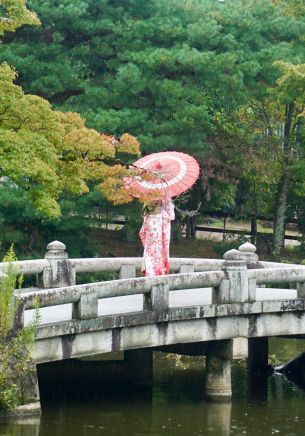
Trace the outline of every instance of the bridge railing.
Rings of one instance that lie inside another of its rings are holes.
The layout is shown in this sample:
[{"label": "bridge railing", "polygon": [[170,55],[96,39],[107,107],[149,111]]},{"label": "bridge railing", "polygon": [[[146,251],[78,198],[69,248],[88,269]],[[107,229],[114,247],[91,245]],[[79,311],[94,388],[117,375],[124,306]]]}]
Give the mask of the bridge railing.
[{"label": "bridge railing", "polygon": [[[102,282],[45,290],[35,291],[20,295],[22,310],[34,309],[37,299],[41,308],[71,303],[73,304],[72,319],[85,319],[98,317],[98,300],[106,298],[144,294],[143,310],[149,310],[157,312],[165,312],[169,310],[169,291],[174,291],[199,288],[212,288],[212,302],[222,304],[226,303],[247,302],[256,301],[251,298],[249,285],[253,279],[258,283],[269,283],[288,282],[287,269],[274,277],[271,271],[258,270],[247,270],[248,294],[246,299],[247,286],[239,292],[231,272],[229,287],[226,286],[227,276],[227,271],[191,273],[178,274],[145,278],[121,279],[108,282]],[[294,276],[289,278],[289,282],[293,281],[302,285],[305,281],[305,272],[298,269],[291,269],[290,273]],[[304,286],[299,290],[303,292],[298,297],[304,297]],[[23,323],[23,313],[20,313],[20,322]]]},{"label": "bridge railing", "polygon": [[[122,270],[127,267],[132,271],[140,271],[142,266],[143,259],[140,257],[134,257],[130,258],[126,257],[118,257],[116,258],[93,258],[69,259],[72,268],[75,268],[75,273],[86,273],[113,272],[122,273]],[[171,273],[177,273],[184,269],[193,270],[188,272],[212,271],[221,269],[224,262],[222,259],[209,259],[187,258],[170,258],[170,269]],[[31,275],[42,274],[44,269],[50,266],[48,259],[38,259],[36,260],[29,260],[12,262],[14,269],[18,274]],[[8,268],[8,263],[2,262],[0,265],[0,272],[5,273]]]},{"label": "bridge railing", "polygon": [[[130,258],[126,257],[110,258],[93,258],[69,259],[65,244],[58,241],[54,241],[47,246],[47,251],[44,259],[38,259],[13,262],[14,269],[18,274],[31,275],[36,275],[37,279],[37,288],[43,289],[54,288],[76,284],[76,275],[80,273],[93,273],[112,272],[121,279],[126,278],[133,278],[137,276],[142,266],[142,258],[138,257]],[[218,271],[223,269],[226,259],[209,259],[187,258],[170,258],[170,273],[179,273],[213,271]],[[270,262],[258,261],[258,257],[255,253],[255,247],[251,244],[247,243],[242,245],[239,249],[247,262],[247,268],[288,269],[292,267],[305,270],[304,266]],[[8,267],[8,263],[0,263],[0,274],[6,272]]]},{"label": "bridge railing", "polygon": [[207,272],[175,274],[164,276],[146,277],[142,277],[130,279],[122,279],[105,282],[100,282],[82,285],[71,286],[54,289],[47,289],[25,293],[19,296],[24,310],[33,309],[38,299],[40,308],[71,303],[75,305],[72,317],[82,319],[96,317],[98,308],[98,300],[100,299],[134,295],[139,294],[144,294],[144,310],[168,310],[168,292],[174,290],[174,291],[199,288],[213,288],[218,287],[225,276],[225,271]]},{"label": "bridge railing", "polygon": [[242,250],[231,250],[225,254],[221,270],[173,274],[165,276],[143,277],[123,279],[79,285],[68,286],[46,289],[24,293],[20,295],[22,309],[20,316],[20,323],[23,322],[23,312],[34,308],[37,300],[41,308],[72,303],[73,307],[72,314],[72,319],[85,319],[98,317],[98,300],[109,298],[143,294],[143,309],[163,313],[169,310],[169,291],[200,289],[212,288],[212,304],[250,303],[256,301],[256,287],[263,284],[296,283],[298,298],[305,298],[305,269],[292,265],[282,269],[276,268],[261,268],[253,249],[249,252],[244,249],[249,247],[240,247]]},{"label": "bridge railing", "polygon": [[[23,323],[23,311],[33,309],[38,299],[40,308],[71,303],[73,305],[72,318],[79,319],[93,318],[98,316],[98,300],[129,295],[143,294],[143,310],[164,311],[169,310],[169,291],[212,288],[211,299],[211,304],[226,304],[252,302],[256,301],[256,295],[257,287],[270,284],[287,283],[296,285],[298,298],[305,298],[305,268],[301,266],[268,262],[259,262],[253,245],[248,243],[244,244],[237,250],[231,250],[224,254],[224,259],[199,259],[179,258],[170,260],[171,271],[176,273],[167,276],[145,277],[135,277],[142,264],[142,258],[111,258],[69,259],[64,244],[58,241],[48,244],[48,250],[44,259],[14,262],[16,272],[26,274],[36,274],[38,278],[37,289],[23,291],[19,298],[21,299],[20,322]],[[118,272],[120,279],[81,285],[76,285],[76,273],[107,272],[105,271]],[[6,272],[8,264],[0,263],[0,275]]]},{"label": "bridge railing", "polygon": [[[43,289],[56,288],[63,286],[71,286],[76,284],[76,275],[80,273],[96,273],[111,272],[118,276],[120,279],[136,277],[140,271],[142,266],[142,258],[139,257],[97,258],[69,259],[65,244],[55,241],[47,245],[47,251],[44,259],[38,259],[13,262],[14,269],[18,274],[29,275],[36,275],[37,279],[37,288]],[[224,263],[223,259],[174,258],[173,258],[170,258],[170,273],[194,272],[209,271],[220,271]],[[6,272],[9,264],[4,262],[0,264],[0,274]]]}]

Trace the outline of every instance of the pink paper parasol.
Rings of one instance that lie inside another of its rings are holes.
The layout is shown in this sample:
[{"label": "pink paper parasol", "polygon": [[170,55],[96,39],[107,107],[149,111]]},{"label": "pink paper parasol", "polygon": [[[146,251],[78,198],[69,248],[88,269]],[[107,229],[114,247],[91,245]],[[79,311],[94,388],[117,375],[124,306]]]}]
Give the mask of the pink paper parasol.
[{"label": "pink paper parasol", "polygon": [[134,166],[145,170],[142,174],[151,174],[149,180],[146,180],[140,176],[126,178],[125,183],[126,189],[134,193],[131,195],[138,197],[152,192],[158,194],[159,198],[166,196],[169,197],[174,197],[188,190],[195,182],[199,175],[199,165],[193,157],[185,153],[168,151],[151,154],[144,157],[135,162]]}]

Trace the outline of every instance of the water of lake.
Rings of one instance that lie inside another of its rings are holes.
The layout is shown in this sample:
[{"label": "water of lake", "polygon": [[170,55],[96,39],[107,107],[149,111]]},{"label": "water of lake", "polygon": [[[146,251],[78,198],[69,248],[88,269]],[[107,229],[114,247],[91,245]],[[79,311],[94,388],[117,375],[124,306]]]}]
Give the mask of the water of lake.
[{"label": "water of lake", "polygon": [[[101,392],[97,398],[88,398],[68,399],[55,403],[49,400],[44,400],[44,409],[41,418],[22,419],[0,424],[0,435],[11,436],[68,436],[125,435],[140,436],[181,435],[189,436],[194,435],[282,435],[289,436],[305,434],[305,392],[282,376],[270,376],[264,389],[253,389],[256,383],[252,381],[252,388],[250,390],[244,362],[233,362],[232,373],[233,399],[231,403],[213,403],[205,401],[203,388],[204,380],[204,358],[184,358],[180,359],[175,356],[156,353],[154,361],[154,383],[151,391],[132,391],[132,388]],[[295,340],[271,339],[270,344],[270,355],[272,362],[285,362],[299,353],[305,351],[305,340]],[[257,380],[257,386],[262,386],[262,380]]]}]

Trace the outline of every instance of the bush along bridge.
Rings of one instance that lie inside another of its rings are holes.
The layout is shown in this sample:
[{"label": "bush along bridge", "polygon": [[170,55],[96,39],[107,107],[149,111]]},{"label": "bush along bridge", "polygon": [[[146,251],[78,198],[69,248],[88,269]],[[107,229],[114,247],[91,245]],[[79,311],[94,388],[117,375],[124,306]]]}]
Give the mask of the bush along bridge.
[{"label": "bush along bridge", "polygon": [[[213,400],[230,399],[232,395],[231,372],[232,342],[237,338],[245,338],[248,342],[248,362],[249,374],[253,369],[266,373],[268,368],[268,338],[276,336],[299,337],[305,334],[305,267],[296,265],[259,261],[254,244],[247,243],[227,252],[222,259],[207,259],[171,258],[170,263],[171,274],[166,276],[136,277],[142,262],[142,258],[107,258],[69,259],[63,243],[55,241],[48,245],[45,259],[14,262],[14,269],[20,274],[37,276],[37,287],[22,290],[18,296],[20,304],[16,326],[24,325],[30,318],[38,298],[42,320],[37,328],[35,345],[32,354],[38,373],[40,367],[92,356],[120,352],[130,367],[132,381],[140,385],[150,383],[152,375],[152,350],[194,355],[204,354],[206,358],[206,377],[205,388],[206,396]],[[115,280],[76,285],[77,273],[111,272],[118,276]],[[32,376],[25,397],[25,403],[35,403],[39,406],[39,393],[37,377]],[[8,265],[1,263],[0,270],[4,274]],[[276,296],[268,298],[270,292],[276,292]],[[275,284],[283,289],[271,289]]]}]

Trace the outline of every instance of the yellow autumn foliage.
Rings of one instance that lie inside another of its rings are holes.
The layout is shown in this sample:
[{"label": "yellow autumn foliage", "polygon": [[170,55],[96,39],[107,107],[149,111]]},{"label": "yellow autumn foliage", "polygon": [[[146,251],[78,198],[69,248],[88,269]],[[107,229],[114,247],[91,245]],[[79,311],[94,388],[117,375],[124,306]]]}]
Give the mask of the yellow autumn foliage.
[{"label": "yellow autumn foliage", "polygon": [[75,113],[64,113],[53,110],[50,104],[41,97],[25,94],[21,88],[14,84],[17,74],[11,67],[3,63],[0,67],[0,160],[1,176],[9,177],[14,183],[28,190],[35,207],[46,215],[55,217],[60,214],[58,199],[61,192],[67,190],[76,194],[81,194],[88,191],[88,181],[98,181],[100,189],[108,199],[116,204],[132,200],[130,195],[124,193],[124,182],[123,177],[131,172],[125,164],[118,164],[111,166],[116,157],[116,153],[126,153],[138,156],[140,152],[140,145],[136,138],[128,134],[124,134],[118,139],[111,136],[107,136],[85,126],[85,120]]}]

